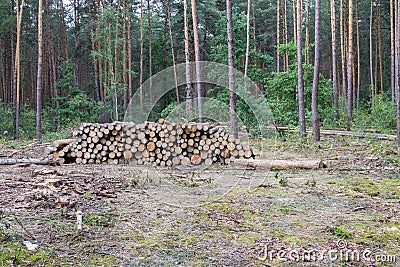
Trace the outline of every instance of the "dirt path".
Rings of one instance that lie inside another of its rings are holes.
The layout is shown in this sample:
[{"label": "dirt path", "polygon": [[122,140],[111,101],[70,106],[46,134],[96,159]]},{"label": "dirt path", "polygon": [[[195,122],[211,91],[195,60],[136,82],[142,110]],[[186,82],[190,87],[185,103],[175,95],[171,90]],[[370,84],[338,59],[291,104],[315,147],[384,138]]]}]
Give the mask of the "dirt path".
[{"label": "dirt path", "polygon": [[[234,167],[156,169],[130,166],[79,165],[49,166],[1,166],[0,187],[0,266],[221,266],[400,266],[400,159],[391,142],[342,138],[326,138],[318,145],[289,141],[262,141],[263,148],[271,158],[289,159],[293,158],[328,159],[331,167],[323,170],[252,171]],[[76,228],[76,210],[83,211],[83,230],[79,233]],[[28,251],[24,241],[39,245],[34,251]],[[385,259],[386,263],[375,261]]]}]

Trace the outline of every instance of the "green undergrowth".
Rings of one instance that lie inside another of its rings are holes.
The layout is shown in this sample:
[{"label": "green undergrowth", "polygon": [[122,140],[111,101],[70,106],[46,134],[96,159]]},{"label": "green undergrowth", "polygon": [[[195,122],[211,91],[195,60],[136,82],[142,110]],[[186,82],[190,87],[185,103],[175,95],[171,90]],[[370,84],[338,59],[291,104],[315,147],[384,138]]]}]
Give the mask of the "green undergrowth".
[{"label": "green undergrowth", "polygon": [[23,247],[20,243],[16,242],[12,243],[7,243],[0,245],[0,266],[57,266],[55,257],[49,253],[38,250],[33,251],[29,251]]},{"label": "green undergrowth", "polygon": [[351,179],[346,179],[342,181],[332,182],[336,187],[343,188],[347,190],[356,192],[366,196],[373,197],[377,197],[385,199],[400,199],[400,175],[389,175],[383,178],[379,177],[366,177],[356,176]]}]

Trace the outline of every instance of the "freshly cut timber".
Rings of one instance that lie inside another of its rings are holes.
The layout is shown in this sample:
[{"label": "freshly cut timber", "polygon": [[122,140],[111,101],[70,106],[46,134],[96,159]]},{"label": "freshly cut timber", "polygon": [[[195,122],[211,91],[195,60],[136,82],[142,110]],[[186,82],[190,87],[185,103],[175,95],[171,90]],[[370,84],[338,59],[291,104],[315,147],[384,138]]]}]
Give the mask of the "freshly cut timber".
[{"label": "freshly cut timber", "polygon": [[304,160],[300,161],[286,160],[266,160],[262,159],[258,160],[254,159],[237,159],[233,161],[235,165],[245,166],[254,169],[258,168],[265,169],[293,169],[297,168],[302,169],[313,169],[326,168],[327,164],[321,160]]},{"label": "freshly cut timber", "polygon": [[55,148],[58,150],[62,149],[68,145],[75,142],[77,140],[73,139],[65,139],[61,140],[57,140],[53,142]]},{"label": "freshly cut timber", "polygon": [[139,165],[148,164],[155,166],[169,166],[183,164],[201,165],[199,164],[211,165],[217,163],[228,164],[237,159],[253,159],[257,157],[257,151],[251,148],[249,144],[233,138],[226,132],[224,127],[207,123],[191,123],[179,124],[159,119],[158,123],[148,122],[141,124],[118,122],[103,124],[94,124],[84,123],[72,132],[75,139],[58,140],[54,142],[55,150],[52,155],[56,158],[63,158],[65,163],[94,164],[135,164]]},{"label": "freshly cut timber", "polygon": [[60,164],[60,160],[56,159],[49,159],[45,158],[43,159],[0,159],[0,165],[6,165],[25,164],[44,165],[58,165]]}]

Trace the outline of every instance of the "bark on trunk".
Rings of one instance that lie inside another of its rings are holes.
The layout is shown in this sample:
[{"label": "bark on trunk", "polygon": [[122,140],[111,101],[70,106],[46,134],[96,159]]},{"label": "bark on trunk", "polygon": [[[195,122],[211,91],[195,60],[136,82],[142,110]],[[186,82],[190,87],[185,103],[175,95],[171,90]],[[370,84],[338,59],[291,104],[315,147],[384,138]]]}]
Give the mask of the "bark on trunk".
[{"label": "bark on trunk", "polygon": [[185,47],[185,66],[186,88],[186,112],[189,117],[191,117],[193,112],[193,89],[191,81],[190,66],[190,60],[189,41],[189,37],[188,16],[188,9],[187,0],[184,0],[184,25]]},{"label": "bark on trunk", "polygon": [[[399,86],[400,85],[396,84],[396,94],[397,112],[397,143],[399,150],[400,148],[400,93]],[[397,53],[399,53],[400,39],[400,1],[398,1],[397,10],[398,10],[397,19],[397,40],[396,38],[397,46]],[[397,74],[398,76],[397,81],[399,81],[400,77],[399,78],[400,73],[398,70]],[[399,55],[396,56],[399,57]]]},{"label": "bark on trunk", "polygon": [[244,75],[247,77],[248,75],[249,58],[250,42],[250,16],[251,4],[251,0],[248,0],[247,5],[247,22],[246,26],[247,30],[246,35],[246,46],[245,71]]},{"label": "bark on trunk", "polygon": [[201,77],[200,50],[198,31],[197,15],[196,8],[196,0],[191,0],[192,13],[193,31],[194,38],[195,56],[196,71],[197,89],[198,112],[199,122],[204,122],[203,107],[202,92]]},{"label": "bark on trunk", "polygon": [[369,54],[370,80],[370,87],[372,99],[372,104],[374,100],[374,85],[373,66],[373,45],[372,38],[373,12],[373,0],[371,0],[370,7],[370,19],[369,38]]},{"label": "bark on trunk", "polygon": [[349,24],[348,41],[348,52],[347,79],[348,83],[347,94],[347,130],[350,130],[352,122],[353,105],[353,0],[349,0],[349,15],[348,20]]},{"label": "bark on trunk", "polygon": [[36,98],[36,137],[39,141],[40,140],[42,135],[42,128],[41,124],[42,120],[42,85],[42,64],[43,52],[42,54],[43,47],[42,43],[43,39],[42,32],[42,0],[39,0],[38,17],[38,54],[37,71],[37,75]]},{"label": "bark on trunk", "polygon": [[280,71],[280,55],[279,51],[280,41],[280,0],[277,0],[277,12],[276,33],[276,68],[276,72],[279,73]]},{"label": "bark on trunk", "polygon": [[18,0],[16,1],[17,17],[17,33],[16,48],[16,52],[14,68],[14,74],[15,96],[15,110],[14,133],[14,138],[19,141],[19,128],[20,106],[20,44],[21,32],[22,16],[23,10],[24,0],[22,0],[22,2],[20,6]]},{"label": "bark on trunk", "polygon": [[142,87],[143,81],[143,0],[140,0],[140,63],[139,86],[140,104],[143,108],[143,85]]},{"label": "bark on trunk", "polygon": [[59,165],[61,161],[60,159],[0,159],[0,165],[8,165],[25,164],[44,165]]},{"label": "bark on trunk", "polygon": [[175,91],[177,104],[180,104],[179,92],[178,87],[178,83],[176,67],[175,59],[175,55],[173,39],[171,21],[171,14],[170,10],[169,1],[167,1],[167,19],[169,31],[169,36],[170,40],[171,50],[173,65],[174,77],[175,87]]},{"label": "bark on trunk", "polygon": [[148,35],[149,41],[149,90],[150,102],[152,106],[153,104],[153,97],[152,78],[153,80],[152,73],[152,66],[153,68],[152,55],[152,19],[150,0],[147,0],[148,18],[148,31],[149,37]]},{"label": "bark on trunk", "polygon": [[345,34],[345,18],[344,20],[345,14],[345,9],[344,0],[340,0],[340,29],[341,49],[341,54],[342,84],[342,95],[345,102],[347,102],[347,79],[346,62],[347,58],[346,51],[346,38],[347,38]]},{"label": "bark on trunk", "polygon": [[319,58],[320,54],[320,0],[316,0],[315,5],[315,49],[314,58],[315,56],[314,65],[314,74],[312,94],[312,114],[313,136],[313,141],[320,141],[320,124],[318,110],[318,95],[319,73],[319,68],[320,62]]},{"label": "bark on trunk", "polygon": [[231,133],[234,138],[238,138],[237,120],[236,107],[236,89],[234,73],[234,49],[233,36],[232,13],[232,4],[231,0],[226,0],[227,18],[227,25],[228,47],[228,53],[229,79],[230,101],[230,113]]},{"label": "bark on trunk", "polygon": [[234,165],[245,166],[248,168],[257,169],[295,169],[317,169],[326,168],[327,164],[321,160],[309,160],[305,161],[289,160],[268,160],[242,159],[238,159],[234,161]]},{"label": "bark on trunk", "polygon": [[333,89],[334,111],[334,118],[337,123],[339,120],[339,112],[338,97],[339,99],[338,93],[338,89],[337,68],[337,50],[336,29],[336,15],[335,4],[335,0],[331,0],[331,18],[332,50],[332,77]]},{"label": "bark on trunk", "polygon": [[304,138],[306,134],[305,114],[304,107],[304,99],[303,76],[303,72],[302,61],[303,63],[302,54],[302,7],[301,0],[297,0],[297,52],[298,74],[298,82],[297,86],[298,100],[299,118],[300,134],[300,138]]},{"label": "bark on trunk", "polygon": [[394,9],[395,11],[394,4],[394,0],[390,0],[390,20],[391,40],[391,61],[390,59],[391,65],[391,98],[393,103],[396,103],[395,92],[395,14]]}]

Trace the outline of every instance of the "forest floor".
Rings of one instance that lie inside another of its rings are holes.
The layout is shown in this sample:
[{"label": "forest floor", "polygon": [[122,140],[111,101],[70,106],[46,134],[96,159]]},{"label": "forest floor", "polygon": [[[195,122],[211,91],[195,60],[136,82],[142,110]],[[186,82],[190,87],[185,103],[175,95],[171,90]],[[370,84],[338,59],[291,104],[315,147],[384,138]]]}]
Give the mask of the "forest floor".
[{"label": "forest floor", "polygon": [[[400,159],[394,142],[342,137],[324,137],[321,143],[301,142],[289,136],[288,140],[277,139],[254,142],[256,146],[262,145],[267,157],[278,159],[322,159],[328,162],[328,168],[317,170],[249,170],[234,166],[219,166],[195,169],[182,168],[160,169],[133,166],[81,165],[44,166],[27,165],[0,166],[0,266],[261,266],[400,266]],[[34,146],[16,151],[12,157],[41,157],[44,149]],[[83,212],[83,230],[77,231],[76,210]],[[6,145],[0,145],[0,154],[10,152]],[[37,246],[34,250],[28,250],[26,240]]]}]

